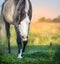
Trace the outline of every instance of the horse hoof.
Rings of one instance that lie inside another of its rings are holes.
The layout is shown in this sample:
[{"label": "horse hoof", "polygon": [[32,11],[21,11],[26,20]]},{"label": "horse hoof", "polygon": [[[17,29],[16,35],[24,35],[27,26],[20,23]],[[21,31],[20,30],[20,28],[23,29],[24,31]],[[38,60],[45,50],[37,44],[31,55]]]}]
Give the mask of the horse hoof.
[{"label": "horse hoof", "polygon": [[22,56],[18,56],[17,58],[22,59],[23,57]]},{"label": "horse hoof", "polygon": [[23,57],[19,54],[17,58],[22,59]]}]

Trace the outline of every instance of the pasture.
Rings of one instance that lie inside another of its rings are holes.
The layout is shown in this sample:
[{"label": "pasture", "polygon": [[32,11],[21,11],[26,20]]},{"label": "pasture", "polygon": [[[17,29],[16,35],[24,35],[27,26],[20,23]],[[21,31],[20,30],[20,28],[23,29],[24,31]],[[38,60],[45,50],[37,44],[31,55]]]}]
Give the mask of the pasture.
[{"label": "pasture", "polygon": [[18,53],[17,49],[16,36],[16,35],[15,31],[12,25],[10,29],[11,33],[11,40],[10,38],[11,46],[11,54],[6,53],[8,52],[7,45],[7,39],[5,35],[5,30],[2,29],[4,29],[2,25],[0,25],[1,26],[0,29],[1,30],[0,33],[0,64],[26,64],[24,63],[29,64],[60,64],[60,23],[41,23],[35,22],[37,23],[32,23],[30,28],[29,37],[29,41],[27,45],[26,50],[25,50],[23,59],[17,59],[17,51]]}]

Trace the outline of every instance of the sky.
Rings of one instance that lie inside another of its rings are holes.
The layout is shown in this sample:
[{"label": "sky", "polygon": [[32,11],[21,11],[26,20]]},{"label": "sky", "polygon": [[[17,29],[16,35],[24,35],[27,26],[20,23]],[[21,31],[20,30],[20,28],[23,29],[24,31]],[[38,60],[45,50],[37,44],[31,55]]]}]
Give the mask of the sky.
[{"label": "sky", "polygon": [[[30,0],[32,4],[33,13],[32,17],[32,21],[35,21],[42,17],[51,18],[52,19],[60,15],[60,0]],[[0,9],[1,11],[1,6],[4,0],[0,0]]]}]

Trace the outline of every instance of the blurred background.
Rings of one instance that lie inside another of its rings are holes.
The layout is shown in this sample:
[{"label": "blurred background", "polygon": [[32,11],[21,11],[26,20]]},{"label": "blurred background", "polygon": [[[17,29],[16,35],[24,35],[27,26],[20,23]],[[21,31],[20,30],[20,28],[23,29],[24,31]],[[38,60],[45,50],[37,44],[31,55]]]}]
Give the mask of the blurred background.
[{"label": "blurred background", "polygon": [[[40,56],[36,54],[38,54],[37,52],[41,52],[39,53],[41,56],[42,56],[41,59],[44,58],[44,60],[46,60],[45,53],[48,55],[47,57],[47,59],[49,55],[49,59],[52,60],[54,60],[54,58],[60,60],[60,0],[31,0],[32,4],[33,13],[30,27],[29,36],[29,41],[27,46],[29,50],[27,50],[25,53],[27,53],[27,51],[30,52],[28,54],[32,53],[30,54],[34,53],[31,58],[33,57],[33,60],[35,58],[37,60],[39,57]],[[4,23],[1,17],[1,13],[0,14],[0,45],[2,45],[2,46],[1,50],[2,49],[6,48],[7,50],[7,41],[6,34],[4,26]],[[17,46],[16,39],[16,35],[15,30],[13,25],[11,25],[10,29],[11,35],[11,39],[10,40],[12,49],[14,47],[15,47],[13,53],[15,52]],[[5,0],[0,0],[0,12],[1,12],[1,8],[2,4],[4,1]],[[30,45],[31,48],[29,48]],[[44,53],[42,54],[40,54],[40,53]],[[34,56],[35,53],[35,57]],[[28,55],[27,57],[29,57]],[[56,63],[58,64],[58,62]],[[36,58],[37,56],[37,59]]]}]

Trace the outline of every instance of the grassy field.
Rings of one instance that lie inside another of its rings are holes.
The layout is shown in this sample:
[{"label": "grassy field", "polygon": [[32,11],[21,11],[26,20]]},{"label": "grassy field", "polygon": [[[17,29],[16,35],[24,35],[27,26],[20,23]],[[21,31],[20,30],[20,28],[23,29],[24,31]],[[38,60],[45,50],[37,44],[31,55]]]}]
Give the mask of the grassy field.
[{"label": "grassy field", "polygon": [[[28,46],[26,47],[26,51],[25,51],[23,59],[18,59],[17,56],[17,47],[11,47],[12,51],[11,50],[12,53],[11,54],[7,54],[7,50],[4,51],[6,52],[2,55],[0,55],[0,64],[26,64],[24,63],[29,64],[60,64],[60,46],[55,46],[57,45],[53,46],[49,46],[43,45],[45,46],[41,45],[43,46]],[[6,49],[6,48],[5,47],[5,49]]]},{"label": "grassy field", "polygon": [[16,35],[15,31],[12,25],[10,30],[11,32],[11,40],[10,38],[11,46],[11,54],[6,53],[8,52],[7,45],[7,40],[5,35],[5,31],[1,29],[4,27],[2,27],[0,28],[1,32],[0,33],[1,34],[0,39],[0,64],[26,64],[24,63],[29,64],[60,64],[60,23],[41,23],[35,22],[37,23],[32,23],[30,28],[29,37],[29,41],[27,45],[26,50],[24,53],[24,55],[23,59],[17,59],[17,55],[18,51],[17,50]]}]

